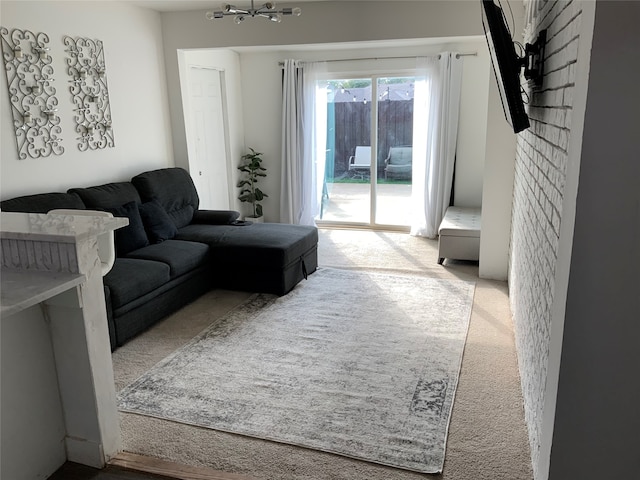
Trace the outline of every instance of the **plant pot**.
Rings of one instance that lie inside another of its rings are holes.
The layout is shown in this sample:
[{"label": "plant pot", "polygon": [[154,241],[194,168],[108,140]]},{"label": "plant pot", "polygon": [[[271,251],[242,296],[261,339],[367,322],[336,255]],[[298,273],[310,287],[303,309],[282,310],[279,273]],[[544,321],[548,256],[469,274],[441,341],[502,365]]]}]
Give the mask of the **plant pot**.
[{"label": "plant pot", "polygon": [[258,217],[250,216],[245,216],[245,220],[251,221],[255,223],[264,223],[264,217],[262,216]]}]

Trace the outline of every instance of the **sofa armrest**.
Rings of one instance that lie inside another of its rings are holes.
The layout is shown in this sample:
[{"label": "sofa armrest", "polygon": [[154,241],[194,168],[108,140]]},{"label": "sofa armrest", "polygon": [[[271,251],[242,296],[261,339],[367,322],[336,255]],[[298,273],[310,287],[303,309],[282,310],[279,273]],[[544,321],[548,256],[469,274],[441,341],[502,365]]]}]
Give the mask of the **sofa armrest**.
[{"label": "sofa armrest", "polygon": [[236,211],[224,210],[197,210],[194,214],[192,221],[195,224],[216,224],[221,225],[230,224],[239,219],[240,213]]}]

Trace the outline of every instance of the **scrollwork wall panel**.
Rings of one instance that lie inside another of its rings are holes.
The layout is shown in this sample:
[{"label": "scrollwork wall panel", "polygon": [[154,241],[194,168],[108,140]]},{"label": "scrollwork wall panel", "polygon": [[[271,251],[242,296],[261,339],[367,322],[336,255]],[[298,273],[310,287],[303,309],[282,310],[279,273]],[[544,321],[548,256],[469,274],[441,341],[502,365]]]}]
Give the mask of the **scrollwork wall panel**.
[{"label": "scrollwork wall panel", "polygon": [[79,136],[78,148],[82,151],[100,149],[107,147],[114,147],[114,139],[104,56],[103,41],[88,38],[64,36],[63,42],[67,47],[67,73],[71,77],[69,89],[73,99],[76,125],[75,129]]},{"label": "scrollwork wall panel", "polygon": [[4,27],[0,27],[1,42],[14,128],[19,159],[46,157],[52,154],[59,155],[64,152],[61,142],[60,118],[57,114],[58,101],[53,83],[54,70],[51,64],[52,60],[49,54],[49,37],[44,33],[34,33],[28,30],[14,29],[10,30]]}]

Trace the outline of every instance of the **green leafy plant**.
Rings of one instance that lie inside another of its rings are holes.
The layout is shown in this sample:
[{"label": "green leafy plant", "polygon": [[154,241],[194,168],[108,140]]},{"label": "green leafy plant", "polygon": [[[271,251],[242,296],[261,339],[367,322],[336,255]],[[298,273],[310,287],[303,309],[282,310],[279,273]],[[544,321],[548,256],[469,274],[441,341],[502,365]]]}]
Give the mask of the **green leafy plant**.
[{"label": "green leafy plant", "polygon": [[252,203],[253,209],[253,217],[259,218],[263,215],[262,205],[258,202],[269,196],[262,191],[256,186],[260,177],[266,177],[265,169],[261,164],[263,160],[261,157],[262,152],[257,152],[252,148],[248,149],[252,152],[242,156],[243,164],[236,168],[244,174],[236,186],[240,188],[240,192],[238,199],[242,202]]}]

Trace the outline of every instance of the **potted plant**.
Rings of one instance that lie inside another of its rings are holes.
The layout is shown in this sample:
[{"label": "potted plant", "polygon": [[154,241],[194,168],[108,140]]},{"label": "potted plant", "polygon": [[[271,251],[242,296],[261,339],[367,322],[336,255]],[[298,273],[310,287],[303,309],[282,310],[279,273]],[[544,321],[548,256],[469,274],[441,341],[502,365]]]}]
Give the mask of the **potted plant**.
[{"label": "potted plant", "polygon": [[246,217],[259,222],[263,215],[262,205],[258,202],[269,196],[262,191],[256,186],[260,177],[266,177],[265,168],[261,166],[262,161],[261,152],[257,152],[252,148],[248,148],[251,152],[242,156],[243,163],[238,168],[243,174],[243,178],[240,179],[237,185],[240,189],[240,193],[238,199],[242,202],[247,202],[252,204],[253,210],[253,214]]}]

